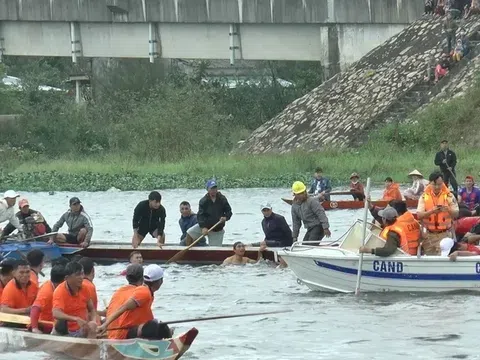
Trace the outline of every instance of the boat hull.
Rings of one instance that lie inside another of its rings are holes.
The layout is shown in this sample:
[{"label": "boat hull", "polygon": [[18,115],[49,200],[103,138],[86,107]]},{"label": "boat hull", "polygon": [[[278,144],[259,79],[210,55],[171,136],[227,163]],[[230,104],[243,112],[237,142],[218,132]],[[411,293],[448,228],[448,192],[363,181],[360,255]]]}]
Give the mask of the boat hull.
[{"label": "boat hull", "polygon": [[[89,257],[98,262],[105,263],[110,263],[128,261],[130,253],[134,250],[130,243],[117,244],[110,242],[100,242],[92,241],[92,243],[88,248],[84,249],[66,244],[58,247],[66,250],[74,248],[78,250],[75,254]],[[180,264],[202,265],[221,264],[228,257],[234,255],[232,247],[229,245],[222,247],[194,247],[185,252],[183,256],[176,262]],[[154,244],[143,244],[135,250],[140,251],[145,262],[164,263],[186,247],[180,246],[165,245],[161,250]],[[263,253],[264,260],[277,261],[276,252],[270,249]],[[250,258],[256,260],[258,256],[258,248],[251,248],[246,250],[245,255]]]},{"label": "boat hull", "polygon": [[[365,206],[363,201],[343,200],[338,201],[323,201],[321,204],[325,210],[335,210],[356,209],[361,209]],[[416,208],[418,204],[418,200],[406,200],[407,208]],[[383,201],[372,201],[372,204],[379,207],[386,207],[389,201]],[[283,198],[281,199],[291,206],[293,202],[293,199]]]},{"label": "boat hull", "polygon": [[[365,254],[362,267],[361,286],[361,292],[384,292],[388,291],[411,292],[443,292],[461,290],[480,291],[480,256],[459,258],[456,262],[450,261],[448,257],[434,256],[424,256],[419,258],[410,256],[395,256],[383,258]],[[301,252],[289,251],[282,251],[278,253],[286,262],[298,279],[312,290],[349,293],[355,291],[356,286],[359,255],[339,248],[306,249]]]},{"label": "boat hull", "polygon": [[145,360],[149,359],[164,360],[175,360],[180,358],[188,349],[198,334],[198,330],[193,328],[175,338],[155,341],[151,341],[139,339],[123,340],[108,340],[86,339],[75,338],[42,334],[36,334],[20,330],[16,330],[3,328],[2,333],[6,334],[8,345],[16,348],[20,348],[24,350],[38,352],[43,352],[54,355],[66,355],[70,358],[85,360],[96,360],[100,359],[119,360],[127,360],[134,359]]}]

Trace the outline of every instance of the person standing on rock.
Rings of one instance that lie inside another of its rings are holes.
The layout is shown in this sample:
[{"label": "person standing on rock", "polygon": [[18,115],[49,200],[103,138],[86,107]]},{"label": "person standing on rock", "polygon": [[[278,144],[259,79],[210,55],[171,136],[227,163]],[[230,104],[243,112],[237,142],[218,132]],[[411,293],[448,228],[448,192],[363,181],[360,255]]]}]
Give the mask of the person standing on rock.
[{"label": "person standing on rock", "polygon": [[330,193],[332,189],[329,178],[323,177],[323,171],[321,167],[317,167],[315,171],[314,176],[308,194],[318,197],[320,201],[330,201],[329,193]]},{"label": "person standing on rock", "polygon": [[292,190],[294,195],[294,200],[292,204],[291,211],[293,227],[293,242],[297,241],[302,221],[307,231],[302,241],[316,241],[320,242],[325,236],[330,237],[331,233],[329,229],[329,223],[324,209],[318,199],[308,196],[306,187],[304,183],[299,181],[295,181],[292,186]]},{"label": "person standing on rock", "polygon": [[440,144],[441,150],[437,152],[435,157],[434,164],[440,167],[441,174],[442,172],[444,182],[447,187],[451,184],[453,189],[453,192],[456,198],[458,194],[458,184],[456,180],[456,173],[455,168],[457,164],[457,159],[456,155],[453,151],[449,149],[448,140],[442,140]]}]

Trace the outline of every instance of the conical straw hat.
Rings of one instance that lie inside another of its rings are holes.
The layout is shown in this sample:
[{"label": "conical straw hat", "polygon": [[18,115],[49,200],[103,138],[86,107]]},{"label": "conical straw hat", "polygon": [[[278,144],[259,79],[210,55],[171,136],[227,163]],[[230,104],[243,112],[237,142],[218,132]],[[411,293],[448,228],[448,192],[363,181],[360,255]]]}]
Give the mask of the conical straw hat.
[{"label": "conical straw hat", "polygon": [[408,175],[409,177],[414,175],[419,176],[423,178],[423,176],[419,171],[415,169],[416,170],[414,170],[410,173]]}]

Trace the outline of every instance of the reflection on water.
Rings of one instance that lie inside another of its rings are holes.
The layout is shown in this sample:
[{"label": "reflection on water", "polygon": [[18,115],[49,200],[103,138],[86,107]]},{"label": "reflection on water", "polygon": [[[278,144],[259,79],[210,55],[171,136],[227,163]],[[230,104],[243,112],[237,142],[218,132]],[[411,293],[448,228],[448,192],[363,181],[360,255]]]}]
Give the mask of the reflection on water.
[{"label": "reflection on water", "polygon": [[[191,318],[290,309],[295,312],[275,315],[180,324],[176,329],[177,333],[195,325],[201,332],[184,359],[228,360],[353,359],[480,359],[475,339],[480,318],[477,308],[480,299],[476,294],[460,292],[448,295],[428,294],[399,294],[391,293],[351,295],[314,293],[298,283],[289,269],[280,270],[263,263],[241,267],[197,266],[167,265],[164,285],[156,295],[154,305],[155,315],[162,320],[175,320]],[[111,193],[78,193],[93,220],[95,228],[95,237],[114,241],[129,241],[131,236],[131,217],[133,208],[147,193],[129,192]],[[275,211],[287,216],[289,222],[289,206],[281,202],[280,197],[289,194],[288,189],[225,190],[235,214],[227,226],[226,243],[240,240],[251,242],[261,238],[261,216],[259,208],[261,201],[272,201]],[[162,192],[167,213],[167,242],[176,242],[180,235],[178,227],[178,204],[185,199],[196,205],[203,191],[172,190]],[[103,300],[108,301],[114,289],[124,284],[125,280],[119,274],[126,264],[97,267],[96,283],[99,295],[99,306],[103,309]],[[70,194],[60,193],[50,196],[44,193],[28,194],[32,208],[42,211],[50,223],[54,222],[66,207]],[[328,211],[334,239],[343,234],[355,218],[361,217],[361,211]],[[9,360],[20,355],[22,359],[42,359],[41,355],[23,352],[7,353],[2,352],[0,359]],[[378,190],[372,198],[380,197]]]}]

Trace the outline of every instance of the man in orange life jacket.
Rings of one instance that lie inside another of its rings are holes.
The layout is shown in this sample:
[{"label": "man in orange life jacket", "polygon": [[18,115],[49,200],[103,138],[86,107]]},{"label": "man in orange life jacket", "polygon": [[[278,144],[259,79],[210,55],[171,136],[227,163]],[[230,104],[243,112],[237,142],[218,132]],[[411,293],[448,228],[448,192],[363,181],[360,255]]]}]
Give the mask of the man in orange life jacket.
[{"label": "man in orange life jacket", "polygon": [[399,248],[409,255],[416,255],[420,236],[419,224],[413,219],[413,223],[407,210],[401,217],[395,208],[389,206],[379,212],[379,214],[386,226],[379,236],[386,241],[385,246],[376,248],[368,248],[364,246],[359,249],[359,252],[364,253],[370,253],[374,255],[386,257],[394,254],[398,247]]},{"label": "man in orange life jacket", "polygon": [[445,185],[443,179],[443,175],[439,172],[435,172],[430,175],[429,180],[430,184],[426,188],[424,194],[420,197],[417,209],[418,218],[421,222],[424,228],[423,241],[422,245],[425,255],[441,255],[440,241],[445,238],[453,238],[454,236],[452,227],[453,223],[453,219],[457,217],[459,212],[459,207],[454,195],[448,189]]}]

